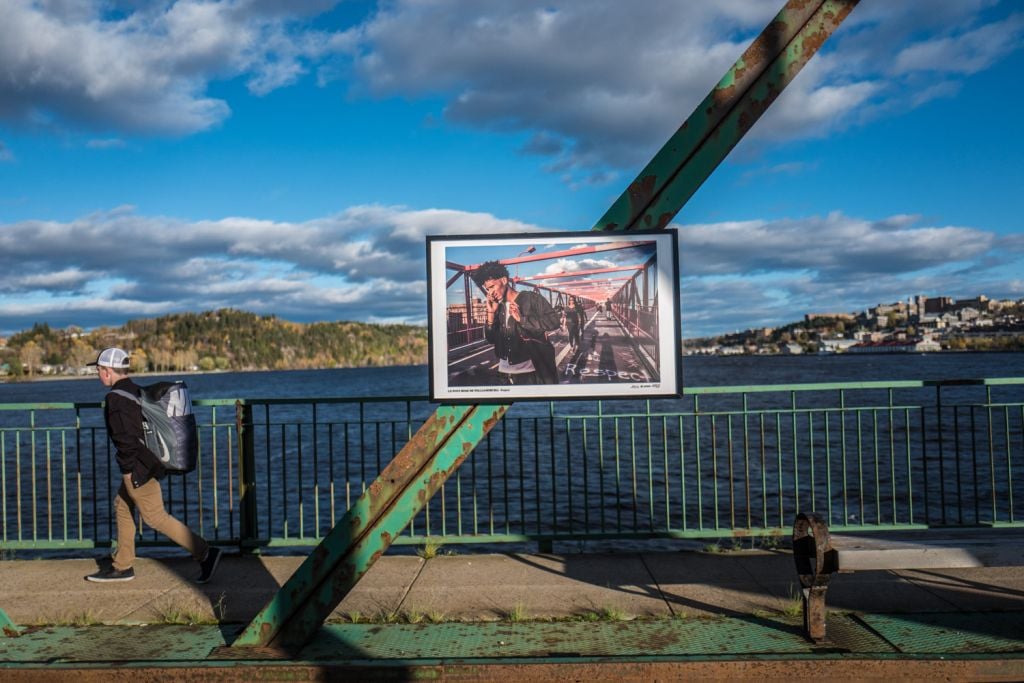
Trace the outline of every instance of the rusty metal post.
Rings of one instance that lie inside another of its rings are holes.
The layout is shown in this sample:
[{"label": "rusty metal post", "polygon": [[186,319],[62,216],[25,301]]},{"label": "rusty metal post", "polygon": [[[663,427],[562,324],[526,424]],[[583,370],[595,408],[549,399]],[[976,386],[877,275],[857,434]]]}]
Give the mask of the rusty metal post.
[{"label": "rusty metal post", "polygon": [[6,637],[17,637],[21,635],[21,632],[17,625],[13,622],[2,608],[0,608],[0,630]]},{"label": "rusty metal post", "polygon": [[[427,422],[246,629],[232,646],[295,646],[307,642],[338,603],[488,431],[504,415],[508,405],[479,405],[467,407],[442,407]],[[598,230],[664,229],[686,202],[856,5],[857,0],[790,0],[593,229]]]},{"label": "rusty metal post", "polygon": [[747,49],[720,81],[597,223],[594,230],[636,230],[664,228],[797,74],[856,5],[859,0],[790,0]]},{"label": "rusty metal post", "polygon": [[438,409],[417,432],[262,610],[236,639],[232,646],[265,646],[289,650],[300,647],[319,629],[325,619],[440,487],[504,413],[508,406],[446,406]]},{"label": "rusty metal post", "polygon": [[798,514],[793,529],[793,554],[802,588],[804,627],[806,636],[818,644],[826,639],[826,595],[830,576],[838,570],[836,552],[832,547],[827,523],[824,517],[812,512]]}]

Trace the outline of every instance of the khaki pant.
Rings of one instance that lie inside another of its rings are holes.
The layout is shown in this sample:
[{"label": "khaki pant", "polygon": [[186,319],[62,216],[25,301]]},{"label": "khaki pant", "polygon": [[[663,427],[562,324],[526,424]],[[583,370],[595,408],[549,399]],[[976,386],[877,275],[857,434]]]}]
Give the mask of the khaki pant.
[{"label": "khaki pant", "polygon": [[117,547],[112,557],[114,570],[122,571],[132,567],[135,559],[135,542],[136,528],[134,512],[137,508],[141,514],[142,520],[149,527],[165,535],[190,553],[195,560],[200,561],[205,557],[208,549],[207,542],[167,512],[164,506],[161,487],[157,480],[152,479],[139,488],[134,488],[131,483],[131,474],[125,474],[114,503],[117,526]]}]

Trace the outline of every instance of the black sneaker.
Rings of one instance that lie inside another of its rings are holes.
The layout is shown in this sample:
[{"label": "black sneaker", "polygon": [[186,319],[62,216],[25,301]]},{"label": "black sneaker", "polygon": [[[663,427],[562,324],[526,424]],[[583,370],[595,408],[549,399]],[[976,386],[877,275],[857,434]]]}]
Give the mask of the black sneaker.
[{"label": "black sneaker", "polygon": [[201,574],[194,582],[201,584],[206,583],[212,579],[217,569],[222,552],[219,548],[210,546],[205,558],[200,562]]},{"label": "black sneaker", "polygon": [[85,577],[86,580],[96,582],[108,582],[129,581],[135,578],[134,568],[130,568],[123,570],[117,570],[112,567],[108,567]]}]

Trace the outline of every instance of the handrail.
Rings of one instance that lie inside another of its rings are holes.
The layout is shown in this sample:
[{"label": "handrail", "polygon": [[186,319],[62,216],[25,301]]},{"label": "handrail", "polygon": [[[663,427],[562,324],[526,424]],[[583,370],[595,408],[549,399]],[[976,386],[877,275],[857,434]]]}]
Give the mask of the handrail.
[{"label": "handrail", "polygon": [[[747,394],[777,392],[808,392],[815,391],[909,389],[930,387],[979,386],[1005,386],[1024,385],[1024,377],[999,377],[995,378],[953,378],[929,380],[885,380],[844,382],[741,385],[687,386],[683,388],[682,397],[722,394]],[[205,407],[247,405],[307,405],[311,403],[326,404],[429,402],[429,396],[422,394],[408,395],[357,397],[342,396],[283,397],[249,397],[206,399],[193,397],[193,405]],[[81,402],[0,403],[0,410],[31,410],[91,408],[100,408],[104,405],[102,401]],[[674,399],[657,399],[661,401],[670,401]]]}]

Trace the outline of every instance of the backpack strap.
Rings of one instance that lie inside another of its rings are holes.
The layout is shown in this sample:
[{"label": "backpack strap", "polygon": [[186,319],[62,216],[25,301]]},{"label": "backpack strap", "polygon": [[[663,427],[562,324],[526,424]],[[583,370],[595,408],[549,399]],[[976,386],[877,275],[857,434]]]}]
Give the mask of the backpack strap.
[{"label": "backpack strap", "polygon": [[124,390],[112,389],[109,393],[117,394],[126,398],[133,401],[141,406],[142,403],[140,398],[129,392]]}]

